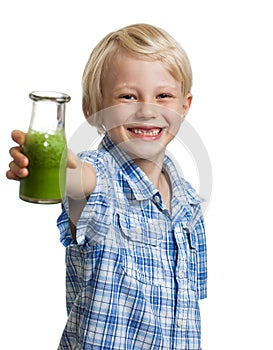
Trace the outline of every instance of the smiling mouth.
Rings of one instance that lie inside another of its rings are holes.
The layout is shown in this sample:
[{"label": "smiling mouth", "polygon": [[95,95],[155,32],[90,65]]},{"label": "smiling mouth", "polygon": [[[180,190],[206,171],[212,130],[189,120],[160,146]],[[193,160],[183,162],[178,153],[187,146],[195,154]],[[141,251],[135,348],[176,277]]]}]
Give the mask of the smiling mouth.
[{"label": "smiling mouth", "polygon": [[159,136],[163,129],[155,127],[156,128],[128,128],[129,131],[139,137],[155,137]]}]

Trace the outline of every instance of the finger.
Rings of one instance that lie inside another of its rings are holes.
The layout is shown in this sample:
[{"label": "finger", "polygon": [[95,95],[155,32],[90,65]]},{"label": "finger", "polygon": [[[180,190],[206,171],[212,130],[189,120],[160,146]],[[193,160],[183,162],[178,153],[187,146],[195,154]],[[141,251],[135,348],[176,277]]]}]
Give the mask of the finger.
[{"label": "finger", "polygon": [[74,169],[77,168],[78,162],[79,162],[79,158],[69,149],[68,150],[68,157],[67,164],[68,168]]},{"label": "finger", "polygon": [[12,147],[9,152],[11,156],[14,160],[15,164],[22,168],[23,168],[27,167],[29,162],[27,157],[23,154],[21,148],[19,147]]},{"label": "finger", "polygon": [[26,136],[26,133],[22,132],[24,131],[18,130],[13,130],[11,134],[12,139],[21,146],[24,145]]},{"label": "finger", "polygon": [[14,174],[11,170],[8,170],[6,173],[6,175],[7,179],[14,180],[20,180],[20,178]]},{"label": "finger", "polygon": [[[23,178],[27,176],[28,174],[28,170],[27,168],[23,168],[19,166],[13,161],[9,164],[10,171],[13,175],[14,174],[15,179],[16,178]],[[10,173],[9,176],[12,176]]]}]

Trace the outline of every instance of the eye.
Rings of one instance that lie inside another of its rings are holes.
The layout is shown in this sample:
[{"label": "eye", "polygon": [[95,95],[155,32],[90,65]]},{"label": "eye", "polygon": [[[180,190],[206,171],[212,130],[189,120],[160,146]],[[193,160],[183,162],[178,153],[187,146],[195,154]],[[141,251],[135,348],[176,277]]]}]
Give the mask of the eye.
[{"label": "eye", "polygon": [[129,94],[125,94],[120,96],[121,99],[130,100],[134,100],[137,98],[133,95]]},{"label": "eye", "polygon": [[162,93],[156,96],[157,99],[163,99],[170,98],[173,96],[171,94],[167,93]]}]

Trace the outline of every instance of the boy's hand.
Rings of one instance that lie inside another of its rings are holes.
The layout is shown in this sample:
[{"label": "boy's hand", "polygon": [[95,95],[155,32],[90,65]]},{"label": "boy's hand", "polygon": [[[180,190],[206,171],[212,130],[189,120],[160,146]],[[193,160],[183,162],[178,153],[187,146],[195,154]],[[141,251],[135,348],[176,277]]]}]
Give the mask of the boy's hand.
[{"label": "boy's hand", "polygon": [[69,148],[67,152],[68,157],[67,162],[67,167],[71,169],[76,169],[80,163],[80,160]]},{"label": "boy's hand", "polygon": [[[24,144],[26,139],[26,135],[23,131],[17,130],[13,130],[11,134],[12,140],[16,142],[18,146],[11,147],[9,151],[10,154],[13,159],[9,164],[9,169],[6,173],[6,178],[14,180],[20,180],[20,178],[24,178],[28,175],[28,171],[27,167],[29,163],[28,159],[22,152],[22,147]],[[68,158],[67,167],[73,169],[77,168],[79,162],[78,158],[72,151],[68,150]]]},{"label": "boy's hand", "polygon": [[9,152],[11,156],[13,159],[9,164],[9,168],[10,168],[6,173],[6,177],[9,179],[18,180],[27,176],[28,175],[28,171],[27,167],[29,162],[27,157],[22,153],[22,146],[24,145],[26,137],[26,133],[22,131],[18,130],[13,130],[11,134],[12,140],[14,141],[19,145],[14,147],[10,148]]}]

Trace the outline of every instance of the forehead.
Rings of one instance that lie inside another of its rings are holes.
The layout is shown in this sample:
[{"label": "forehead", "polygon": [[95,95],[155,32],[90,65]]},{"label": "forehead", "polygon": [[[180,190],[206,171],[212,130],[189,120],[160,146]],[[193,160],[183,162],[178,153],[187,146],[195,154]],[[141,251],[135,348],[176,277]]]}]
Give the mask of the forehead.
[{"label": "forehead", "polygon": [[107,84],[112,83],[130,82],[131,81],[135,83],[140,82],[149,82],[149,79],[159,80],[160,82],[165,81],[171,83],[177,82],[172,75],[162,62],[157,60],[153,60],[143,56],[137,57],[130,55],[127,53],[119,53],[113,57],[107,66],[104,71],[103,85]]}]

